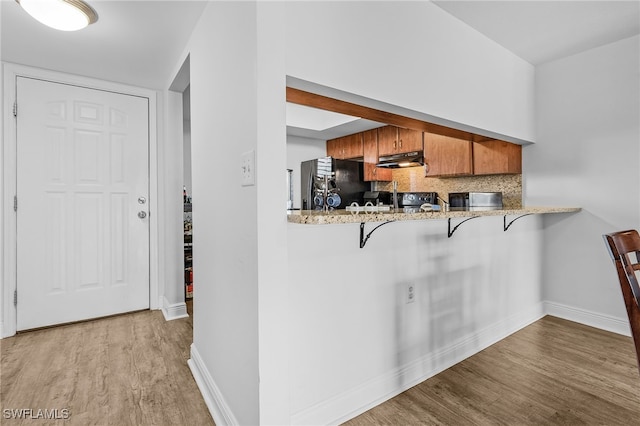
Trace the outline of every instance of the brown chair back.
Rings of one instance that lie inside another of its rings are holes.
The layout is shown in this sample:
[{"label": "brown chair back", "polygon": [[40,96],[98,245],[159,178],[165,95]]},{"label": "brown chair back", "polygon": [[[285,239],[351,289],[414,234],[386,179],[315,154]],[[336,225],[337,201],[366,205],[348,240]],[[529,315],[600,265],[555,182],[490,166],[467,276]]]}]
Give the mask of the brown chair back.
[{"label": "brown chair back", "polygon": [[639,370],[640,372],[640,289],[635,271],[640,271],[640,236],[636,230],[628,230],[604,235],[610,255],[616,268],[625,304],[629,319],[632,334],[637,356]]}]

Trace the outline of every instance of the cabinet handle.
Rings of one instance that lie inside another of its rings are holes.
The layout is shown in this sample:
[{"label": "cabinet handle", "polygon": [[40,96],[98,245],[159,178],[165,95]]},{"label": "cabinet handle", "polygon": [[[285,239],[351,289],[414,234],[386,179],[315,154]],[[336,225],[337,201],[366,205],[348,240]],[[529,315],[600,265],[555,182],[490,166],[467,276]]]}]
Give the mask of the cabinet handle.
[{"label": "cabinet handle", "polygon": [[400,139],[399,143],[399,147],[402,148],[402,139]]},{"label": "cabinet handle", "polygon": [[394,151],[396,148],[397,150],[397,141],[394,141],[393,146]]}]

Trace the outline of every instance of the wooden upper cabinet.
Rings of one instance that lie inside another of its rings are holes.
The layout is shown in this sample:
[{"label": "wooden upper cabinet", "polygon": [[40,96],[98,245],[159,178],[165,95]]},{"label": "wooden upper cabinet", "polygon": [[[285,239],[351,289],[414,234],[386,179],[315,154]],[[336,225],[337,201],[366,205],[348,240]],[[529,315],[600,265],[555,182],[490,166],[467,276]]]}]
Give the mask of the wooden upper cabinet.
[{"label": "wooden upper cabinet", "polygon": [[423,148],[422,132],[420,131],[392,126],[387,126],[378,128],[378,147],[379,155],[383,156],[422,150]]},{"label": "wooden upper cabinet", "polygon": [[385,126],[377,129],[378,143],[378,152],[379,156],[383,156],[392,154],[396,153],[397,146],[398,140],[398,134],[397,127],[393,126]]},{"label": "wooden upper cabinet", "polygon": [[423,148],[423,132],[415,130],[402,128],[398,128],[398,152],[404,152],[421,151]]},{"label": "wooden upper cabinet", "polygon": [[363,147],[363,143],[362,134],[354,134],[349,136],[344,137],[345,141],[345,158],[349,159],[358,158],[362,158],[364,154]]},{"label": "wooden upper cabinet", "polygon": [[361,158],[364,156],[363,147],[362,133],[358,133],[356,134],[350,135],[339,138],[328,140],[326,144],[327,151],[327,155],[337,159],[348,159]]},{"label": "wooden upper cabinet", "polygon": [[379,157],[393,154],[424,150],[424,159],[427,166],[426,176],[460,176],[522,173],[522,146],[498,140],[480,140],[473,141],[452,136],[423,132],[392,126],[385,126],[379,128],[326,141],[327,155],[337,159],[364,159],[364,181],[392,181],[392,170],[385,168],[379,168],[375,166],[379,161]]},{"label": "wooden upper cabinet", "polygon": [[387,168],[380,168],[376,167],[378,160],[378,133],[376,128],[362,133],[363,137],[364,159],[364,181],[392,181],[392,171]]},{"label": "wooden upper cabinet", "polygon": [[340,138],[336,139],[326,141],[326,155],[334,158],[341,159],[343,158],[343,151],[342,144]]},{"label": "wooden upper cabinet", "polygon": [[424,155],[427,168],[426,176],[451,176],[470,175],[473,173],[472,156],[472,141],[466,140],[430,133],[424,133]]},{"label": "wooden upper cabinet", "polygon": [[475,175],[504,174],[518,174],[522,173],[522,146],[498,140],[489,140],[491,141],[473,142],[473,162]]}]

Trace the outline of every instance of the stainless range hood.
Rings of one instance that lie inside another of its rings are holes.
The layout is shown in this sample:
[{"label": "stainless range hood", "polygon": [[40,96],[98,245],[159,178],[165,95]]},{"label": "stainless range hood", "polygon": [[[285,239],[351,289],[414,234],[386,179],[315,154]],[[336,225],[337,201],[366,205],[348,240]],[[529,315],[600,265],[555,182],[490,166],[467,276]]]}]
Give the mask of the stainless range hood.
[{"label": "stainless range hood", "polygon": [[423,151],[414,151],[412,152],[395,154],[387,156],[379,157],[379,163],[375,165],[378,167],[394,168],[407,167],[424,166],[424,156]]}]

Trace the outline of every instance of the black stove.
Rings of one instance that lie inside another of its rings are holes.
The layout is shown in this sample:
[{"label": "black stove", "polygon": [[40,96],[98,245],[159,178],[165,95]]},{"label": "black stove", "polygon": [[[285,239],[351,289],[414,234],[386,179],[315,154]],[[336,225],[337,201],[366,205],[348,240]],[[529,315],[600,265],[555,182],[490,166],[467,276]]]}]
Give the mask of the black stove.
[{"label": "black stove", "polygon": [[437,196],[437,192],[405,192],[403,193],[398,193],[398,207],[416,207],[418,208],[422,205],[426,203],[436,205],[438,204]]}]

